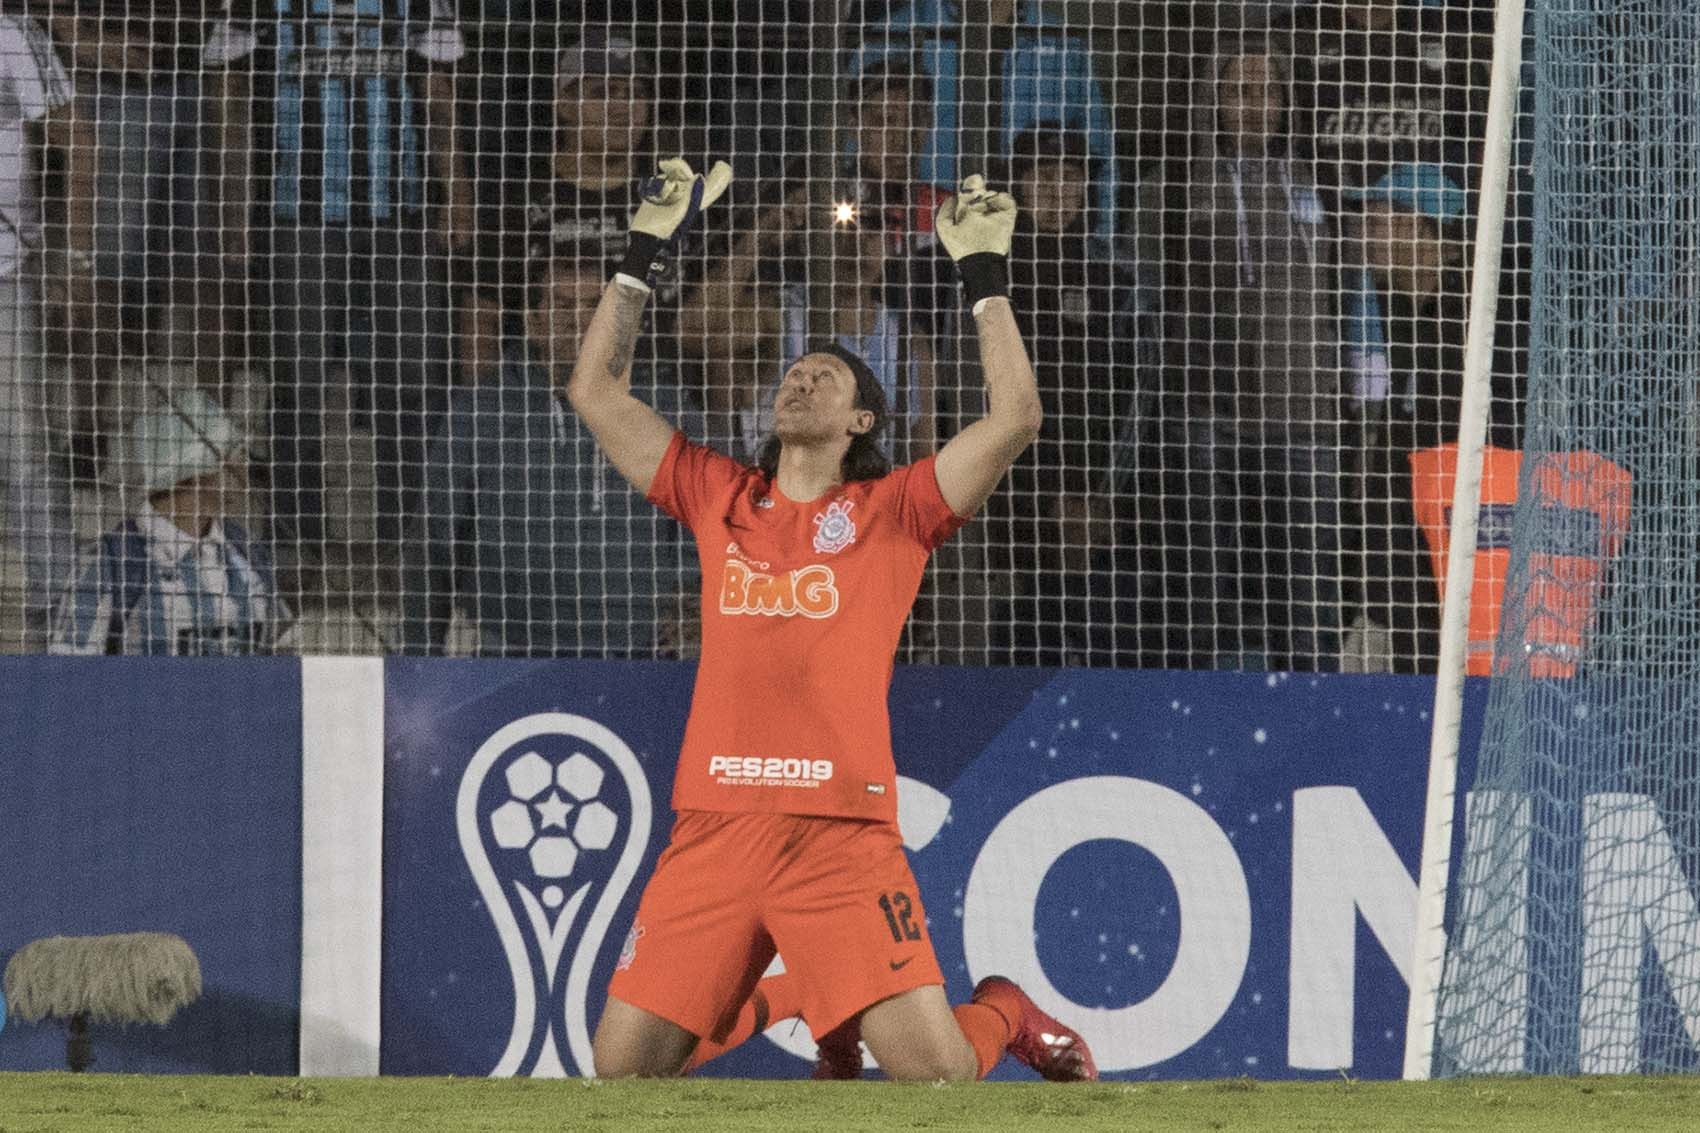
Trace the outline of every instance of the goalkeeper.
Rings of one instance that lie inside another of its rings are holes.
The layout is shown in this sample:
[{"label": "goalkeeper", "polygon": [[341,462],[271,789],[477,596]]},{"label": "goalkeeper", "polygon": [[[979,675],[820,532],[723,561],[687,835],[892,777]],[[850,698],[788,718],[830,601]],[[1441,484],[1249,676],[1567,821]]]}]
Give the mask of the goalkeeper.
[{"label": "goalkeeper", "polygon": [[816,1035],[860,1036],[891,1078],[968,1079],[986,1074],[1008,1051],[1049,1079],[1095,1078],[1091,1057],[1080,1037],[1039,1010],[1011,981],[982,979],[971,1003],[951,1009],[896,823],[896,779],[886,704],[895,650],[929,555],[978,509],[1038,431],[1042,412],[1031,367],[1004,291],[1015,202],[971,176],[937,216],[938,235],[955,260],[976,320],[990,409],[931,457],[893,471],[875,440],[887,411],[879,384],[863,360],[835,346],[805,354],[786,369],[774,397],[774,428],[753,469],[691,442],[629,391],[631,360],[657,263],[685,237],[700,210],[723,194],[732,175],[723,162],[702,177],[674,158],[644,188],[624,264],[605,290],[572,367],[565,394],[617,471],[695,536],[703,576],[701,657],[672,800],[678,818],[628,933],[594,1042],[595,1069],[603,1076],[679,1074],[700,1042],[725,1042],[775,950],[783,952],[803,1016]]}]

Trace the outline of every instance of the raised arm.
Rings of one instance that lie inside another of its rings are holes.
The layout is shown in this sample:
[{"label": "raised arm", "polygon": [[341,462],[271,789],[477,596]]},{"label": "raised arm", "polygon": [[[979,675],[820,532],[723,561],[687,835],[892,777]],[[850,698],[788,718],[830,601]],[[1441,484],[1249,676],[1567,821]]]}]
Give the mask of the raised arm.
[{"label": "raised arm", "polygon": [[569,402],[591,432],[614,467],[640,492],[646,495],[674,434],[674,426],[629,391],[632,362],[649,290],[641,281],[620,273],[607,286],[577,352],[576,359],[564,388]]},{"label": "raised arm", "polygon": [[959,193],[941,207],[936,225],[939,237],[956,264],[975,318],[982,370],[987,390],[987,412],[951,439],[938,453],[935,472],[944,501],[960,516],[970,516],[986,501],[1010,466],[1038,436],[1043,414],[1033,370],[1008,300],[1006,263],[1017,208],[1009,194],[989,192],[979,174],[965,180]]},{"label": "raised arm", "polygon": [[673,426],[630,392],[630,375],[645,305],[654,281],[652,265],[684,240],[702,207],[720,197],[731,180],[730,167],[718,162],[706,177],[694,173],[681,158],[662,162],[660,175],[645,184],[644,198],[634,218],[624,263],[607,287],[578,349],[564,388],[565,395],[615,468],[640,492],[647,494],[673,435]]}]

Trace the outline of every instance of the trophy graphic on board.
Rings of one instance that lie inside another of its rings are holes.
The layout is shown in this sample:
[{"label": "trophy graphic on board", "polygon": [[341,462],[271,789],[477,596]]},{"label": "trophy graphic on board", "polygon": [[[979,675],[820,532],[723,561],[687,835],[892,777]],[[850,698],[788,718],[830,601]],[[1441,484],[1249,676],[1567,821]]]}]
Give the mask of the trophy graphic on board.
[{"label": "trophy graphic on board", "polygon": [[586,999],[594,966],[649,843],[653,813],[647,778],[633,751],[611,729],[581,716],[551,711],[524,717],[501,728],[482,744],[464,772],[457,795],[456,818],[460,845],[501,942],[513,981],[514,1015],[509,1041],[491,1076],[561,1077],[569,1073],[562,1049],[580,1075],[594,1076]]}]

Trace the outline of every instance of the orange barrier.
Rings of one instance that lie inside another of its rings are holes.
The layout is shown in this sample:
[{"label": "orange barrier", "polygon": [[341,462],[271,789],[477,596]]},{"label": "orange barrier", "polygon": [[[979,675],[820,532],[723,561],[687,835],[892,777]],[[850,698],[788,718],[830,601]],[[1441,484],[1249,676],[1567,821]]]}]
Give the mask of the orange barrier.
[{"label": "orange barrier", "polygon": [[[1524,608],[1521,651],[1532,677],[1569,677],[1582,654],[1606,564],[1620,551],[1631,511],[1632,478],[1626,470],[1595,453],[1580,451],[1540,456],[1530,482],[1539,507],[1555,509],[1540,526],[1542,545],[1532,551]],[[1474,676],[1511,671],[1517,657],[1494,653],[1505,597],[1514,511],[1523,457],[1522,452],[1487,446],[1484,453],[1475,571],[1470,603],[1466,672]],[[1413,509],[1432,557],[1434,572],[1444,598],[1457,445],[1447,444],[1410,454]]]}]

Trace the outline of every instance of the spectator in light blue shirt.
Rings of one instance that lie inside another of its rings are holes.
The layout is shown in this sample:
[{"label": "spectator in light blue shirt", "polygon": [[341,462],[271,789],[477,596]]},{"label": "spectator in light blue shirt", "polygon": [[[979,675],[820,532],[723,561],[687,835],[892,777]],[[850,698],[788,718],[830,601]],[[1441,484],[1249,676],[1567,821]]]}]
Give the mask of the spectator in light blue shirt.
[{"label": "spectator in light blue shirt", "polygon": [[270,653],[281,616],[268,547],[252,541],[242,524],[230,517],[246,489],[241,468],[245,446],[236,426],[218,404],[199,391],[176,394],[174,403],[140,416],[123,437],[122,450],[147,497],[141,508],[100,539],[95,555],[59,606],[50,649],[51,653],[210,656]]}]

